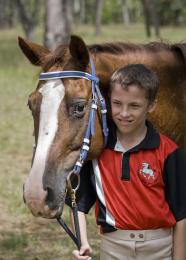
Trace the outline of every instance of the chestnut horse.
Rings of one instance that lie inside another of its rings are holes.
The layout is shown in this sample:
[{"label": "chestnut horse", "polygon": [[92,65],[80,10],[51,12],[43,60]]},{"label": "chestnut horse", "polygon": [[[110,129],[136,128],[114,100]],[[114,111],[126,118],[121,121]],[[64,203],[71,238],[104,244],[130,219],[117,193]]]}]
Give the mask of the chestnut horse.
[{"label": "chestnut horse", "polygon": [[[72,169],[79,155],[87,125],[92,97],[91,90],[91,82],[82,78],[66,78],[64,79],[40,80],[36,89],[29,97],[28,104],[32,112],[34,123],[36,150],[31,170],[24,186],[24,198],[27,205],[35,216],[41,216],[47,218],[53,218],[58,217],[62,212],[65,199],[66,187],[66,179],[69,173]],[[157,109],[150,118],[158,130],[170,137],[186,151],[186,128],[185,124],[186,100],[186,44],[168,44],[164,43],[136,44],[117,43],[97,44],[86,46],[83,40],[76,36],[72,36],[69,45],[60,45],[53,53],[44,47],[19,38],[19,46],[31,63],[41,67],[43,72],[66,71],[80,71],[90,73],[90,67],[89,62],[90,56],[95,65],[96,73],[100,80],[100,88],[104,96],[107,97],[108,87],[108,80],[111,75],[118,67],[133,63],[143,63],[151,69],[156,72],[160,80],[160,86]],[[96,130],[91,142],[88,159],[92,159],[99,155],[103,148],[103,135],[98,111],[95,118]]]}]

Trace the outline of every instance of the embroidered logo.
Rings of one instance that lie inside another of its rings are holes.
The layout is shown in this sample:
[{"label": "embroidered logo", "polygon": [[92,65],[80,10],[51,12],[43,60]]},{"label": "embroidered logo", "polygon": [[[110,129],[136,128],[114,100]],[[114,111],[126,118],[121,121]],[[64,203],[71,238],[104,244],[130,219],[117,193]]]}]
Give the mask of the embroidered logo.
[{"label": "embroidered logo", "polygon": [[157,175],[158,177],[157,171],[150,166],[150,163],[144,162],[143,161],[141,168],[139,170],[139,174],[138,174],[141,181],[145,184],[149,185],[154,184],[157,180]]},{"label": "embroidered logo", "polygon": [[144,177],[149,179],[151,176],[154,180],[154,174],[153,170],[149,168],[149,163],[142,163],[143,168],[141,169],[140,170],[140,174],[143,174],[144,176]]}]

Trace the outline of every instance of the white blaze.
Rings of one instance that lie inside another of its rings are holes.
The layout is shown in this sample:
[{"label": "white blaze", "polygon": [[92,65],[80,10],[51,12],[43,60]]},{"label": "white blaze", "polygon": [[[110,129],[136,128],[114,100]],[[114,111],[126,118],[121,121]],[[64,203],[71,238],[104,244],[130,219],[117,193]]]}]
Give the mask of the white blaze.
[{"label": "white blaze", "polygon": [[[43,189],[42,184],[42,179],[44,171],[47,158],[48,152],[52,143],[58,128],[58,110],[61,102],[64,97],[65,91],[62,81],[58,79],[53,79],[55,80],[50,80],[45,83],[42,88],[39,89],[39,91],[42,95],[42,100],[40,110],[40,115],[39,130],[37,146],[34,161],[26,184],[29,184],[28,187],[32,187],[33,184],[35,188],[32,196],[37,197],[37,191]],[[27,192],[27,185],[25,185],[25,192]]]}]

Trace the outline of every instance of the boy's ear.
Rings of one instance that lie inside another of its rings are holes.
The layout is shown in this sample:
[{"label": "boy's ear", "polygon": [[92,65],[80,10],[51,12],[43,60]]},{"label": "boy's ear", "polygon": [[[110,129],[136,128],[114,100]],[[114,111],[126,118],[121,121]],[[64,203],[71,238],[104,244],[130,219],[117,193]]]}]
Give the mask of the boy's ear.
[{"label": "boy's ear", "polygon": [[156,99],[151,103],[149,104],[148,109],[148,113],[150,113],[154,112],[154,111],[156,108],[157,103],[157,99]]}]

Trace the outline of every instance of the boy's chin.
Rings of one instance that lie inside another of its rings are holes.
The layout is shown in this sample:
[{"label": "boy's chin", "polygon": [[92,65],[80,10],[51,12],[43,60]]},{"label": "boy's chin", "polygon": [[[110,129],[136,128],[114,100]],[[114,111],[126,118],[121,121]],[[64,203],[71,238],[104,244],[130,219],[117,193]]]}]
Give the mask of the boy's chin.
[{"label": "boy's chin", "polygon": [[131,123],[119,124],[119,123],[116,125],[119,131],[120,132],[124,134],[129,134],[139,130],[139,127],[141,127],[134,122],[129,122]]},{"label": "boy's chin", "polygon": [[132,133],[134,131],[134,127],[133,127],[130,125],[126,126],[117,126],[118,129],[121,135],[122,133],[123,135]]}]

